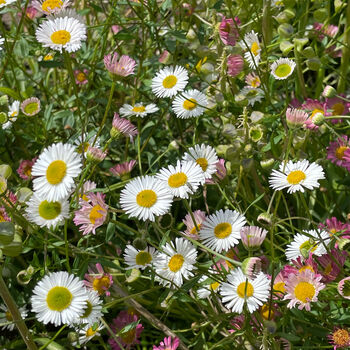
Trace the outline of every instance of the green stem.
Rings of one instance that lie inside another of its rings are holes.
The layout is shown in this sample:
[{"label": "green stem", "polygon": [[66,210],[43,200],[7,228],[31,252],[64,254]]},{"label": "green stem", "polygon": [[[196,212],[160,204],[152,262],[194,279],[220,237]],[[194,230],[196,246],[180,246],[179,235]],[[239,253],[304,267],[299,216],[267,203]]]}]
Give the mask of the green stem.
[{"label": "green stem", "polygon": [[39,350],[43,350],[44,349],[55,340],[58,336],[67,326],[68,325],[63,325],[58,331],[49,341],[39,348]]},{"label": "green stem", "polygon": [[305,99],[307,96],[307,91],[306,93],[305,83],[302,71],[301,62],[298,50],[298,46],[295,42],[294,48],[294,52],[296,64],[297,75],[298,79],[296,80],[298,88],[299,88],[302,95]]},{"label": "green stem", "polygon": [[349,50],[350,42],[350,2],[347,3],[346,16],[346,24],[344,34],[344,43],[341,60],[340,75],[337,89],[338,93],[341,93],[345,91],[345,88],[348,68],[349,64],[350,54],[350,48]]},{"label": "green stem", "polygon": [[69,253],[68,236],[68,220],[65,220],[64,229],[64,234],[65,248],[66,262],[67,270],[70,274],[71,272],[71,270],[69,260]]}]

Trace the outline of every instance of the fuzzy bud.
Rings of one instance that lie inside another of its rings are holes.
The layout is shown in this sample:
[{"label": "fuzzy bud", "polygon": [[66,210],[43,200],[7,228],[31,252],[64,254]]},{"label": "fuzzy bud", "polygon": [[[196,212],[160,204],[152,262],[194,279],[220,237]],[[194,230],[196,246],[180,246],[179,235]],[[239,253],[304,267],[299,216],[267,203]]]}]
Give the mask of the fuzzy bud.
[{"label": "fuzzy bud", "polygon": [[261,224],[268,226],[270,226],[272,223],[272,215],[266,212],[264,213],[262,213],[258,216],[257,221]]},{"label": "fuzzy bud", "polygon": [[7,164],[1,164],[0,167],[0,176],[1,176],[7,179],[11,176],[12,172],[12,171],[11,167]]},{"label": "fuzzy bud", "polygon": [[0,125],[4,124],[8,122],[8,117],[6,113],[4,112],[0,112]]},{"label": "fuzzy bud", "polygon": [[319,112],[315,114],[312,120],[315,125],[319,126],[323,124],[325,120],[325,118],[324,114]]},{"label": "fuzzy bud", "polygon": [[257,257],[249,257],[251,258],[247,258],[242,262],[242,266],[241,267],[243,272],[246,276],[250,278],[254,278],[255,276],[261,272],[261,259]]},{"label": "fuzzy bud", "polygon": [[321,62],[319,58],[317,57],[313,57],[315,58],[311,58],[306,61],[306,64],[309,69],[313,71],[318,71],[321,66]]},{"label": "fuzzy bud", "polygon": [[337,92],[332,86],[328,85],[324,88],[322,95],[323,97],[330,98],[335,97],[337,94]]}]

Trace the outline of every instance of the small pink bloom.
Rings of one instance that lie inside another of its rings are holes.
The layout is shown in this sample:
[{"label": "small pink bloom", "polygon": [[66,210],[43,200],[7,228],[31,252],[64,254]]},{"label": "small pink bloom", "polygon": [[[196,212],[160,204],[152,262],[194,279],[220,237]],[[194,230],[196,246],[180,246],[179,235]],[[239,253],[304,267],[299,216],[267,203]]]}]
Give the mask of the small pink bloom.
[{"label": "small pink bloom", "polygon": [[244,60],[242,56],[238,54],[234,54],[236,55],[229,55],[227,59],[227,74],[232,77],[235,77],[241,73],[243,69],[244,65]]},{"label": "small pink bloom", "polygon": [[[183,222],[186,226],[186,231],[184,231],[184,234],[196,240],[199,238],[199,233],[196,228],[192,219],[191,215],[188,213],[183,220]],[[206,217],[205,212],[204,212],[200,210],[197,210],[192,213],[196,222],[198,230],[200,230],[202,222],[205,221]]]},{"label": "small pink bloom", "polygon": [[120,134],[124,135],[125,137],[129,136],[131,141],[132,141],[134,136],[138,135],[138,131],[137,129],[128,119],[119,117],[120,116],[116,113],[115,112],[114,117],[112,123],[111,136],[116,137]]},{"label": "small pink bloom", "polygon": [[74,72],[75,80],[76,84],[80,85],[84,85],[88,83],[88,77],[89,71],[86,69],[82,69],[84,70],[75,70]]},{"label": "small pink bloom", "polygon": [[245,226],[241,228],[240,234],[242,242],[244,246],[247,250],[254,250],[260,247],[263,242],[265,239],[267,232],[267,230],[261,228],[256,226]]},{"label": "small pink bloom", "polygon": [[350,139],[347,135],[343,135],[340,137],[335,141],[330,143],[329,147],[327,147],[327,159],[328,159],[333,163],[337,165],[345,168],[349,170],[350,172]]},{"label": "small pink bloom", "polygon": [[286,118],[288,126],[293,126],[291,127],[298,126],[303,126],[309,116],[308,115],[306,112],[300,109],[291,108],[287,108],[286,113]]},{"label": "small pink bloom", "polygon": [[254,73],[250,73],[245,77],[245,81],[248,86],[252,88],[257,88],[261,85],[261,81],[259,77],[259,76]]},{"label": "small pink bloom", "polygon": [[98,163],[104,160],[107,155],[107,154],[106,150],[105,152],[99,148],[97,147],[88,146],[88,148],[86,154],[87,159],[92,161]]},{"label": "small pink bloom", "polygon": [[108,170],[113,174],[113,175],[121,177],[122,180],[130,178],[130,173],[136,164],[136,160],[132,160],[119,164],[118,164]]},{"label": "small pink bloom", "polygon": [[35,97],[32,97],[27,99],[22,102],[20,107],[23,114],[24,114],[27,116],[33,116],[40,112],[41,106],[40,100],[39,99]]},{"label": "small pink bloom", "polygon": [[36,8],[32,6],[28,6],[26,10],[26,16],[30,19],[32,20],[37,16],[38,12]]},{"label": "small pink bloom", "polygon": [[178,347],[180,343],[179,338],[175,338],[173,339],[169,336],[170,337],[166,337],[163,339],[165,340],[160,342],[159,346],[153,345],[153,350],[176,350]]},{"label": "small pink bloom", "polygon": [[22,160],[17,170],[17,172],[21,178],[25,180],[29,180],[31,177],[31,173],[32,167],[37,159],[37,157],[36,157],[31,160]]},{"label": "small pink bloom", "polygon": [[166,50],[164,50],[160,56],[158,60],[161,63],[165,64],[168,60],[170,56],[170,53]]},{"label": "small pink bloom", "polygon": [[205,183],[208,184],[214,184],[218,182],[223,180],[226,176],[227,172],[225,165],[225,160],[221,158],[216,164],[216,172],[213,177],[213,179],[206,179]]},{"label": "small pink bloom", "polygon": [[108,297],[111,293],[107,290],[112,286],[113,283],[113,279],[111,275],[105,272],[101,264],[97,263],[95,267],[91,268],[89,266],[88,271],[88,273],[84,276],[86,280],[83,281],[85,286],[90,289],[94,290],[100,294],[98,295],[101,295],[105,293]]},{"label": "small pink bloom", "polygon": [[0,207],[0,222],[4,222],[7,221],[7,222],[11,221],[11,219],[8,215],[6,211],[5,207]]},{"label": "small pink bloom", "polygon": [[224,16],[221,23],[220,22],[219,30],[219,34],[222,41],[225,45],[235,46],[237,39],[238,41],[239,35],[237,27],[240,25],[240,20],[236,16],[234,20],[231,18],[226,19]]},{"label": "small pink bloom", "polygon": [[327,283],[328,283],[335,280],[338,276],[341,271],[341,267],[343,267],[347,258],[348,254],[346,251],[339,251],[335,249],[334,248],[331,252],[331,257],[329,254],[325,254],[319,257],[317,257],[319,264],[323,267],[323,271],[321,272],[323,279],[322,277],[322,282]]},{"label": "small pink bloom", "polygon": [[[334,97],[330,98],[327,98],[326,101],[327,109],[330,110],[332,116],[339,116],[346,115],[349,113],[350,109],[350,103],[346,102],[340,98],[338,97]],[[331,120],[333,124],[340,123],[342,122],[342,119],[333,119]],[[340,94],[340,96],[345,97],[345,95],[344,94]]]},{"label": "small pink bloom", "polygon": [[303,103],[302,108],[305,110],[309,113],[309,117],[305,122],[306,129],[307,128],[313,130],[317,130],[318,126],[313,123],[313,118],[317,113],[321,113],[325,116],[329,116],[330,114],[327,110],[327,106],[325,102],[321,102],[317,100],[308,99]]},{"label": "small pink bloom", "polygon": [[104,57],[104,63],[107,70],[113,75],[124,77],[134,74],[134,70],[136,65],[136,61],[126,55],[122,55],[118,61],[119,56],[117,52],[113,54],[109,54]]},{"label": "small pink bloom", "polygon": [[113,25],[112,24],[111,29],[114,35],[115,34],[116,34],[122,30],[122,27],[118,25]]},{"label": "small pink bloom", "polygon": [[344,328],[335,327],[333,332],[327,336],[327,337],[332,345],[334,345],[333,350],[339,349],[342,348],[348,348],[350,345],[350,335],[348,330]]},{"label": "small pink bloom", "polygon": [[318,39],[322,41],[325,35],[329,37],[334,38],[337,34],[339,30],[339,27],[334,25],[328,24],[330,25],[325,25],[317,22],[313,24],[314,30],[318,32]]}]

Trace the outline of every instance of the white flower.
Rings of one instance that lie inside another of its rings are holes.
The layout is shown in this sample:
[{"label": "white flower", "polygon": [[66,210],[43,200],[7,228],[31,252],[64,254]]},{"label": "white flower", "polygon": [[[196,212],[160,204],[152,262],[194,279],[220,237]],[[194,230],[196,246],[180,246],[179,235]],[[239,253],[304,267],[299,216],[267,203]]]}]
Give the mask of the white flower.
[{"label": "white flower", "polygon": [[158,97],[172,97],[176,95],[179,91],[183,91],[187,84],[188,80],[188,74],[186,69],[180,66],[176,66],[174,67],[166,67],[158,72],[152,80],[152,85],[151,85],[153,93]]},{"label": "white flower", "polygon": [[6,7],[5,6],[15,2],[17,0],[1,0],[0,3],[0,10],[2,7]]},{"label": "white flower", "polygon": [[82,43],[86,38],[86,26],[77,19],[73,17],[59,17],[55,18],[51,18],[47,20],[40,25],[36,31],[36,37],[39,42],[42,43],[44,47],[49,47],[53,50],[57,51],[62,52],[63,49],[69,52],[74,52],[80,49]]},{"label": "white flower", "polygon": [[97,291],[89,289],[86,289],[86,307],[83,314],[75,319],[74,322],[76,324],[86,324],[92,326],[94,323],[99,321],[100,317],[104,316],[103,315],[101,309],[102,311],[102,302]]},{"label": "white flower", "polygon": [[200,299],[204,299],[210,296],[212,292],[218,292],[220,285],[220,283],[214,280],[213,280],[206,276],[202,276],[200,280],[199,279],[199,283],[203,284],[205,282],[207,283],[197,290],[197,294]]},{"label": "white flower", "polygon": [[187,279],[193,276],[192,270],[196,268],[194,266],[197,256],[197,251],[189,241],[183,238],[176,238],[174,246],[168,243],[163,247],[163,253],[160,253],[158,261],[155,267],[157,274],[161,276],[156,276],[156,278],[162,285],[171,287],[175,286],[180,287],[183,283],[183,278]]},{"label": "white flower", "polygon": [[268,300],[270,291],[270,282],[267,276],[261,272],[253,280],[245,276],[239,267],[231,271],[227,276],[228,282],[224,282],[220,288],[220,293],[222,297],[222,301],[228,309],[233,310],[231,312],[242,313],[245,302],[246,302],[249,312],[252,313]]},{"label": "white flower", "polygon": [[240,41],[240,45],[244,50],[248,50],[244,55],[245,59],[248,61],[250,68],[255,69],[257,65],[258,66],[260,59],[260,55],[261,49],[258,36],[257,35],[254,31],[250,31],[252,32],[246,34],[244,37],[244,41]]},{"label": "white flower", "polygon": [[195,193],[200,185],[204,183],[205,179],[202,169],[199,165],[192,161],[178,161],[175,167],[171,165],[167,168],[162,168],[156,176],[156,178],[163,182],[171,193],[176,197],[184,198],[188,198],[190,193],[191,194]]},{"label": "white flower", "polygon": [[48,201],[56,201],[67,198],[74,185],[74,178],[80,174],[81,170],[81,159],[78,153],[75,152],[75,148],[73,145],[60,143],[56,144],[53,144],[43,151],[35,163],[32,168],[33,184],[34,191],[36,191],[38,195],[44,198]]},{"label": "white flower", "polygon": [[0,36],[0,51],[4,48],[2,46],[5,41],[5,39]]},{"label": "white flower", "polygon": [[45,324],[52,323],[57,327],[63,324],[72,325],[76,319],[76,318],[84,314],[84,310],[87,306],[86,301],[88,297],[83,282],[73,275],[66,272],[56,272],[45,276],[35,287],[31,298],[32,310],[36,315],[37,319]]},{"label": "white flower", "polygon": [[2,129],[7,129],[11,127],[13,122],[15,122],[19,113],[20,101],[15,100],[9,107],[8,116],[8,121],[2,125]]},{"label": "white flower", "polygon": [[65,219],[69,218],[69,203],[66,199],[60,200],[53,202],[49,202],[44,198],[38,195],[38,193],[34,192],[29,201],[26,210],[26,216],[29,221],[38,225],[42,227],[46,226],[48,228],[55,227],[59,225],[63,224]]},{"label": "white flower", "polygon": [[66,8],[69,4],[71,0],[35,0],[32,2],[32,6],[40,12],[48,15],[49,14],[55,14],[61,11]]},{"label": "white flower", "polygon": [[74,140],[74,145],[76,146],[76,150],[80,155],[83,151],[85,155],[90,145],[91,147],[94,142],[96,143],[94,145],[94,147],[99,148],[100,148],[100,138],[98,138],[95,142],[95,137],[97,135],[90,135],[90,136],[86,133],[85,132],[84,136],[80,135]]},{"label": "white flower", "polygon": [[288,187],[287,193],[293,193],[297,191],[304,192],[304,187],[311,190],[319,187],[318,180],[325,178],[323,170],[321,166],[315,163],[310,163],[306,160],[294,162],[290,161],[286,164],[282,163],[279,168],[279,171],[273,170],[271,175],[269,179],[270,185],[273,189],[277,190],[281,190]]},{"label": "white flower", "polygon": [[129,182],[121,192],[120,203],[123,210],[131,217],[135,217],[142,220],[147,220],[154,221],[156,216],[162,215],[168,212],[172,204],[173,196],[164,184],[164,183],[151,176],[145,176],[136,178]]},{"label": "white flower", "polygon": [[145,105],[142,103],[137,103],[134,105],[124,104],[119,110],[120,115],[124,117],[133,116],[140,117],[142,118],[149,114],[157,112],[160,109],[154,104]]},{"label": "white flower", "polygon": [[258,88],[252,88],[248,86],[245,86],[240,92],[248,101],[248,105],[254,106],[255,103],[260,102],[264,99],[264,92],[262,89]]},{"label": "white flower", "polygon": [[289,261],[295,260],[299,257],[307,257],[311,251],[313,255],[320,256],[327,253],[326,247],[330,242],[330,235],[328,232],[324,231],[308,230],[310,231],[303,231],[309,235],[297,233],[294,237],[293,241],[287,246],[286,251],[286,256]]},{"label": "white flower", "polygon": [[287,58],[281,58],[273,62],[271,66],[271,74],[273,75],[275,79],[279,80],[283,80],[288,78],[293,72],[296,66],[296,64],[291,60]]},{"label": "white flower", "polygon": [[135,248],[131,245],[127,245],[124,254],[125,263],[128,265],[127,269],[142,269],[142,270],[149,266],[153,265],[157,256],[156,250],[152,247],[148,247],[144,250],[140,250]]},{"label": "white flower", "polygon": [[[0,328],[4,331],[8,330],[9,331],[13,331],[15,327],[15,323],[12,315],[6,305],[2,304],[0,304],[0,315],[2,312],[5,316],[0,316],[0,324],[7,324],[3,326]],[[19,308],[19,311],[23,320],[28,316],[28,312],[25,306]]]},{"label": "white flower", "polygon": [[176,97],[172,103],[172,108],[174,112],[178,118],[186,119],[199,116],[203,114],[208,103],[206,96],[201,92],[197,90],[193,89],[192,90],[188,90],[176,96]]},{"label": "white flower", "polygon": [[79,338],[78,342],[73,342],[72,345],[76,347],[78,344],[81,345],[85,344],[86,343],[94,337],[96,336],[100,336],[100,333],[99,333],[104,327],[104,325],[103,324],[99,322],[96,328],[90,325],[89,324],[80,329],[78,328],[76,328],[76,332],[79,334]]}]

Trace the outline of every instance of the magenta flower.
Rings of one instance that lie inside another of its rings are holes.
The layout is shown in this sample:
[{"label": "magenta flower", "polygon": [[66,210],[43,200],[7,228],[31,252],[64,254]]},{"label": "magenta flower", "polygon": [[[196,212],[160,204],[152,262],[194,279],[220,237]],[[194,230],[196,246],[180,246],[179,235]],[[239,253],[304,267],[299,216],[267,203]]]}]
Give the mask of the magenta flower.
[{"label": "magenta flower", "polygon": [[81,226],[78,231],[82,231],[84,235],[91,233],[96,234],[95,230],[99,227],[105,222],[107,214],[108,206],[104,201],[105,195],[99,192],[95,193],[89,193],[85,195],[88,197],[88,201],[81,199],[80,202],[81,208],[75,212],[75,216],[73,220],[76,226]]},{"label": "magenta flower", "polygon": [[88,83],[88,77],[89,71],[86,69],[82,69],[84,70],[75,70],[74,72],[75,80],[76,84],[80,85],[84,85]]},{"label": "magenta flower", "polygon": [[126,55],[122,55],[118,62],[118,57],[119,57],[118,53],[114,53],[113,55],[109,54],[104,57],[104,63],[106,68],[112,75],[117,76],[125,77],[134,74],[134,70],[136,65],[136,61]]},{"label": "magenta flower", "polygon": [[327,159],[328,159],[333,163],[337,165],[345,168],[349,170],[350,172],[350,139],[347,135],[343,135],[335,141],[331,142],[330,143],[329,147],[327,147]]},{"label": "magenta flower", "polygon": [[88,267],[88,273],[84,276],[86,280],[83,281],[85,286],[90,289],[94,290],[100,294],[98,295],[106,294],[108,297],[111,293],[107,290],[112,286],[113,282],[113,279],[111,275],[105,272],[101,264],[97,263],[95,267],[93,268]]},{"label": "magenta flower", "polygon": [[[117,334],[118,338],[118,342],[126,349],[130,349],[132,345],[140,343],[139,338],[144,328],[139,322],[135,327],[131,329],[126,332],[120,333],[125,327],[134,322],[138,322],[140,320],[136,314],[132,314],[125,310],[122,310],[118,315],[113,321],[111,328],[115,334]],[[113,338],[109,338],[108,342],[113,350],[121,350],[121,349],[117,342]]]},{"label": "magenta flower", "polygon": [[113,34],[117,34],[118,32],[122,30],[122,27],[118,25],[113,25],[112,24],[111,29],[113,33]]},{"label": "magenta flower", "polygon": [[236,42],[239,38],[239,34],[237,28],[240,24],[240,20],[236,16],[234,20],[231,18],[226,19],[224,16],[219,27],[219,34],[222,41],[225,45],[235,46]]},{"label": "magenta flower", "polygon": [[236,55],[229,55],[227,59],[227,74],[232,77],[235,77],[241,73],[243,69],[244,65],[244,60],[242,56],[238,54],[234,54]]},{"label": "magenta flower", "polygon": [[[325,254],[319,257],[317,257],[319,264],[323,267],[323,271],[321,272],[323,279],[322,277],[322,282],[327,283],[328,283],[335,280],[338,276],[341,271],[341,267],[344,266],[345,262],[347,258],[348,254],[346,251],[339,251],[335,249],[334,249],[330,251],[333,258],[333,260],[329,254]],[[338,264],[335,262],[337,260]]]},{"label": "magenta flower", "polygon": [[[196,228],[192,219],[191,215],[188,213],[183,220],[183,222],[186,226],[186,230],[184,232],[185,235],[190,237],[196,240],[199,238],[199,233]],[[197,210],[192,213],[196,222],[198,230],[200,230],[201,226],[201,225],[206,218],[206,213],[200,210]]]},{"label": "magenta flower", "polygon": [[169,336],[170,337],[165,337],[163,341],[160,342],[159,346],[153,345],[153,350],[176,350],[178,347],[180,343],[179,338],[175,338],[173,339]]},{"label": "magenta flower", "polygon": [[131,141],[132,141],[134,136],[138,135],[138,131],[136,127],[127,119],[119,117],[119,114],[115,113],[114,116],[112,123],[111,136],[112,137],[116,138],[117,137],[121,134],[127,137],[129,136]]},{"label": "magenta flower", "polygon": [[350,236],[346,236],[346,234],[350,234],[350,224],[348,223],[344,223],[340,221],[335,217],[330,218],[332,219],[326,219],[326,221],[325,225],[323,224],[319,224],[319,228],[327,230],[330,234],[331,235],[336,235],[340,234],[343,238],[350,238]]},{"label": "magenta flower", "polygon": [[318,34],[318,38],[321,42],[324,39],[325,35],[329,37],[334,38],[337,34],[339,30],[339,27],[334,25],[328,24],[330,25],[325,25],[321,23],[315,22],[313,25],[314,29]]},{"label": "magenta flower", "polygon": [[22,160],[17,170],[18,175],[23,179],[25,180],[29,180],[31,177],[31,173],[32,167],[37,159],[37,157],[36,157],[31,160]]},{"label": "magenta flower", "polygon": [[[341,98],[337,97],[333,97],[331,98],[327,98],[326,101],[327,109],[330,110],[332,116],[346,115],[349,113],[350,109],[350,103],[343,101]],[[333,119],[331,120],[333,124],[340,123],[342,122],[342,119]],[[345,95],[344,94],[340,94],[340,96],[345,97]]]},{"label": "magenta flower", "polygon": [[160,56],[158,60],[159,62],[164,64],[167,63],[168,59],[169,59],[170,55],[169,51],[165,50],[164,50]]},{"label": "magenta flower", "polygon": [[309,113],[309,117],[305,122],[306,129],[307,128],[313,130],[317,130],[318,126],[313,123],[313,118],[316,114],[320,113],[324,115],[325,116],[329,116],[330,114],[327,110],[327,106],[325,102],[321,102],[317,100],[313,100],[308,98],[302,105],[302,108],[308,112]]},{"label": "magenta flower", "polygon": [[130,160],[132,161],[127,161],[123,163],[115,165],[115,166],[109,169],[109,170],[113,175],[121,177],[122,180],[126,180],[126,179],[130,178],[130,173],[136,164],[136,160]]}]

